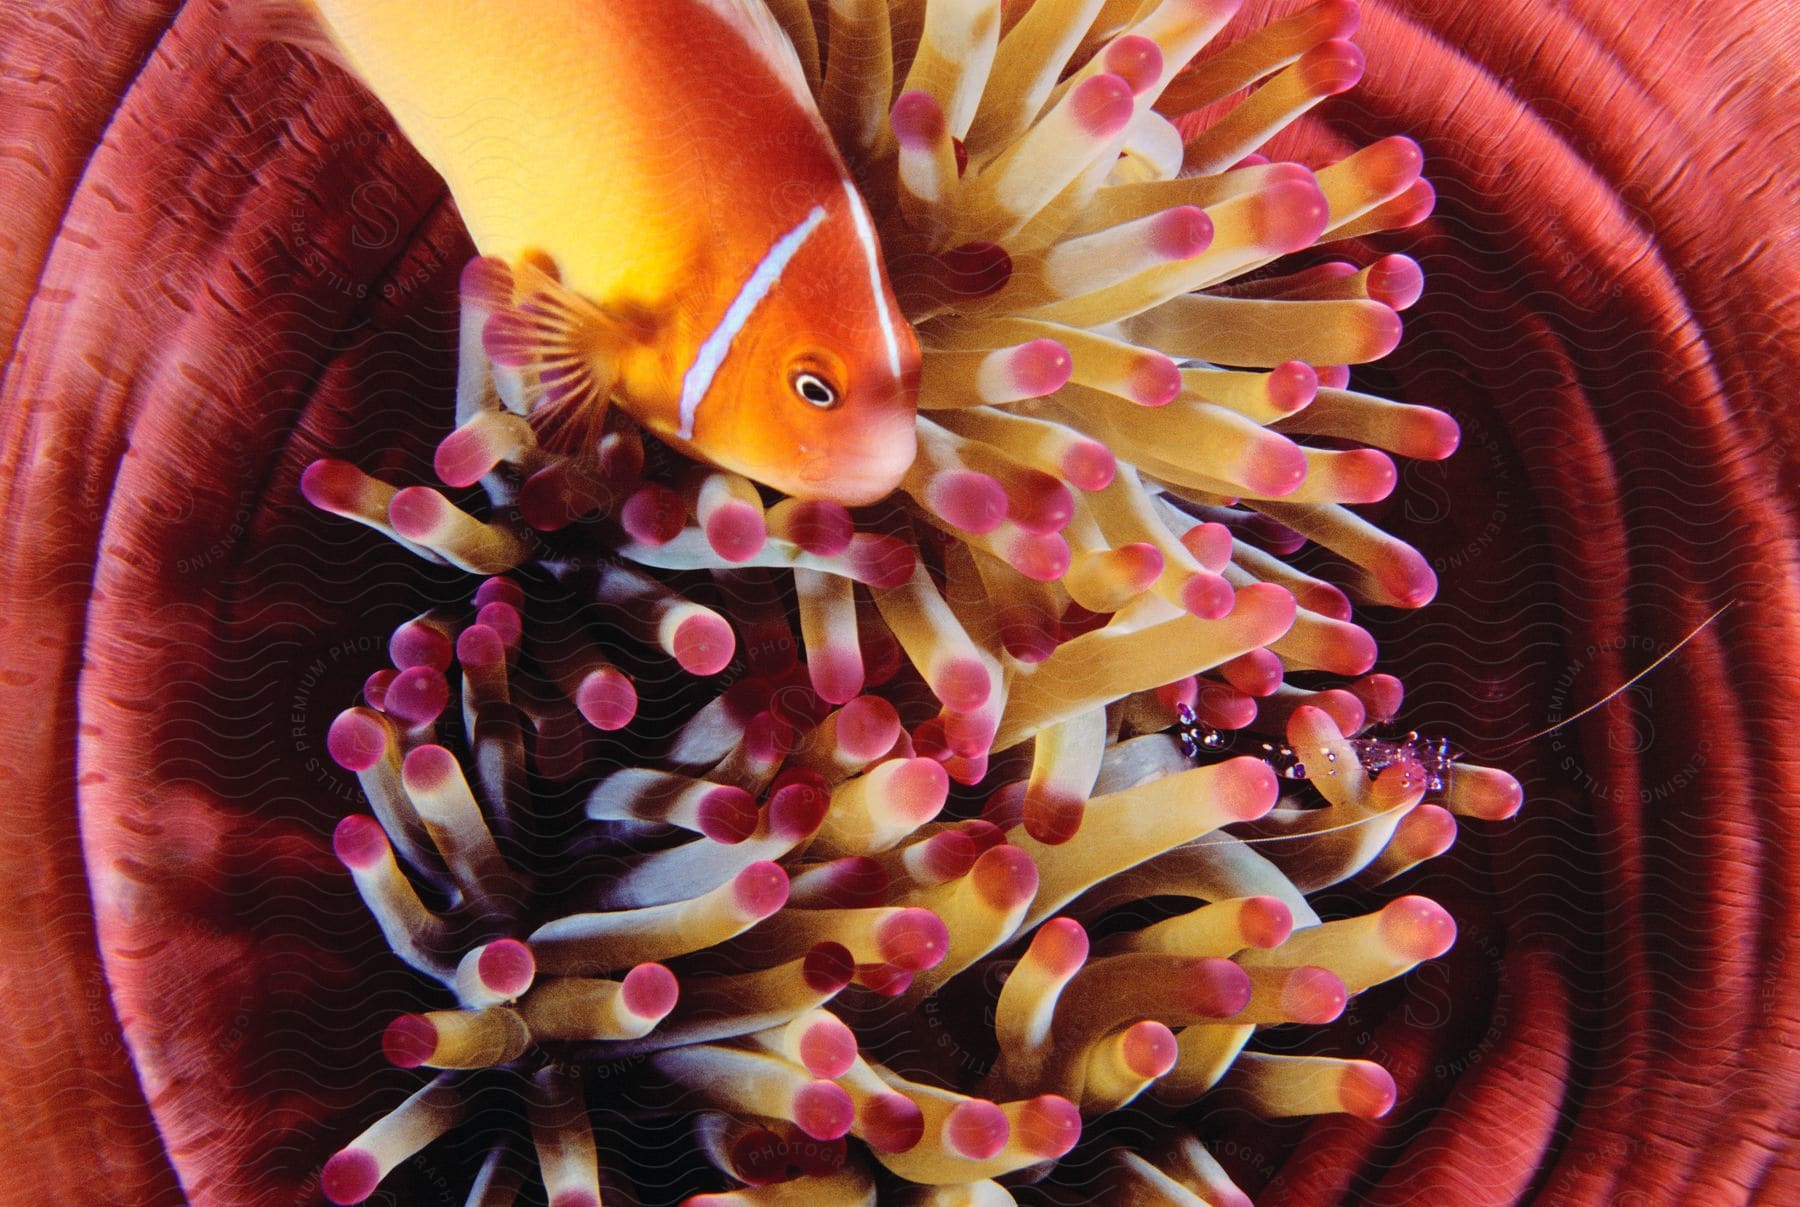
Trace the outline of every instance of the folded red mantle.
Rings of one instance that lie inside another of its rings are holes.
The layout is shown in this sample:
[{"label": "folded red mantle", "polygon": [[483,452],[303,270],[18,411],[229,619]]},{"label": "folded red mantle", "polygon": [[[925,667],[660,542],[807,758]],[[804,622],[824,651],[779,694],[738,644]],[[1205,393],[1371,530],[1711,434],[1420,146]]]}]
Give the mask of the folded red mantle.
[{"label": "folded red mantle", "polygon": [[[1265,1204],[1693,1204],[1800,1201],[1800,986],[1794,976],[1800,642],[1792,503],[1800,428],[1789,394],[1799,366],[1794,34],[1781,4],[1581,3],[1370,4],[1358,36],[1369,74],[1276,152],[1316,162],[1390,132],[1418,138],[1441,198],[1433,222],[1381,246],[1419,258],[1429,286],[1380,382],[1391,395],[1450,409],[1465,431],[1454,461],[1409,468],[1384,520],[1430,555],[1445,587],[1431,610],[1375,624],[1412,690],[1405,715],[1516,771],[1528,786],[1525,814],[1465,842],[1425,878],[1464,932],[1453,957],[1353,1012],[1344,1034],[1395,1071],[1403,1106],[1387,1119],[1231,1130],[1219,1154]],[[0,328],[9,349],[0,390],[4,560],[0,597],[0,711],[8,824],[0,921],[0,1116],[13,1148],[0,1201],[45,1204],[286,1203],[315,1197],[319,1161],[407,1082],[383,1068],[368,1019],[407,1008],[410,996],[329,854],[330,825],[355,803],[354,788],[323,756],[323,735],[399,618],[455,581],[301,503],[298,472],[323,454],[417,481],[449,416],[457,272],[471,251],[441,186],[368,100],[331,69],[226,34],[215,5],[70,2],[0,12]],[[1601,697],[1727,602],[1731,609],[1660,671],[1580,723],[1509,751],[1505,746]],[[1236,26],[1261,25],[1271,6],[1251,4]]]}]

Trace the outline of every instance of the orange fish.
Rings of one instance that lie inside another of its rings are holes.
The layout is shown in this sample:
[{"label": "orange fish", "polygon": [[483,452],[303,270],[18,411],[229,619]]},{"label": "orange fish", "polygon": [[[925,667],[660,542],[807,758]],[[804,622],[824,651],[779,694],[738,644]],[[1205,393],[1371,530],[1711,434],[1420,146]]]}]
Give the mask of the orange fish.
[{"label": "orange fish", "polygon": [[547,255],[567,298],[533,308],[530,325],[547,358],[572,351],[590,388],[560,391],[598,409],[609,395],[644,426],[685,452],[794,495],[858,505],[889,494],[914,459],[919,350],[888,283],[870,216],[813,102],[792,44],[759,0],[313,0],[259,1],[262,15],[289,24],[298,6],[324,27],[334,52],[384,103],[409,139],[444,178],[480,252],[518,266]]}]

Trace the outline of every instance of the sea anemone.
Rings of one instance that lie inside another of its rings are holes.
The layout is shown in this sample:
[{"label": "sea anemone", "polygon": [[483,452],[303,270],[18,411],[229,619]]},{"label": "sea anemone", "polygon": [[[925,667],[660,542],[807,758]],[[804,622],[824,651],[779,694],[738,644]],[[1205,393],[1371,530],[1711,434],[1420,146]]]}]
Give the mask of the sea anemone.
[{"label": "sea anemone", "polygon": [[[1534,814],[1501,845],[1465,844],[1431,880],[1465,931],[1443,970],[1357,1004],[1340,1049],[1394,1068],[1404,1108],[1385,1120],[1270,1129],[1216,1106],[1217,1155],[1270,1202],[1518,1201],[1538,1187],[1559,1201],[1742,1201],[1785,1194],[1778,1149],[1791,1074],[1787,938],[1757,918],[1781,916],[1792,770],[1779,757],[1793,706],[1781,683],[1793,618],[1790,521],[1767,491],[1796,444],[1764,405],[1792,360],[1756,317],[1793,293],[1790,259],[1761,238],[1790,204],[1753,148],[1778,111],[1744,10],[1718,10],[1660,24],[1580,7],[1376,16],[1362,33],[1375,73],[1333,123],[1359,140],[1400,128],[1421,137],[1448,205],[1412,252],[1449,288],[1426,295],[1384,393],[1437,401],[1463,420],[1468,447],[1446,473],[1409,471],[1408,510],[1389,514],[1447,575],[1449,600],[1391,649],[1414,666],[1412,709],[1483,750],[1540,727],[1614,687],[1730,598],[1736,605],[1643,691],[1514,757],[1530,760]],[[173,1167],[195,1201],[294,1201],[370,1106],[376,1021],[427,1004],[390,956],[372,959],[323,838],[352,801],[319,755],[326,726],[395,618],[467,589],[332,534],[291,504],[300,467],[327,451],[401,480],[421,481],[419,399],[449,394],[444,301],[467,251],[439,189],[338,78],[219,42],[211,10],[195,4],[169,32],[166,12],[134,9],[82,30],[47,10],[26,12],[11,84],[66,103],[15,106],[7,197],[18,270],[7,273],[9,509],[7,603],[6,714],[17,786],[7,969],[14,1058],[0,1077],[15,1146],[14,1184],[40,1202],[182,1202]],[[1317,124],[1275,156],[1323,164],[1346,149]],[[393,1194],[449,1196],[430,1160],[396,1173]],[[1652,71],[1680,42],[1680,79]]]},{"label": "sea anemone", "polygon": [[[868,1162],[842,1144],[848,1134],[896,1179],[943,1187],[944,1201],[1007,1201],[995,1178],[1055,1162],[1074,1147],[1083,1125],[1146,1094],[1177,1107],[1227,1081],[1243,1099],[1273,1117],[1340,1111],[1376,1118],[1393,1106],[1394,1082],[1376,1062],[1274,1050],[1238,1056],[1258,1028],[1335,1020],[1348,997],[1445,951],[1455,925],[1435,902],[1403,895],[1374,912],[1322,923],[1303,895],[1351,878],[1377,885],[1448,848],[1456,825],[1443,809],[1421,803],[1434,774],[1402,751],[1376,776],[1323,709],[1299,705],[1287,728],[1325,807],[1274,806],[1278,780],[1268,763],[1245,757],[1202,766],[1168,733],[1110,742],[1105,729],[1037,741],[1028,780],[999,774],[982,817],[948,819],[949,779],[938,760],[913,754],[894,703],[863,694],[833,709],[805,684],[804,670],[741,682],[688,716],[650,767],[640,747],[596,776],[560,717],[578,713],[598,730],[621,728],[620,673],[559,609],[537,606],[509,579],[489,579],[474,596],[475,616],[426,615],[396,630],[392,660],[330,729],[333,759],[358,775],[377,818],[352,813],[336,826],[335,846],[395,954],[440,986],[436,1009],[401,1014],[386,1025],[382,1049],[399,1066],[496,1071],[497,1081],[446,1071],[359,1135],[326,1163],[322,1187],[332,1202],[362,1202],[384,1175],[460,1120],[484,1088],[512,1084],[532,1105],[525,1114],[551,1203],[595,1203],[602,1180],[584,1094],[603,1079],[651,1116],[704,1106],[696,1125],[706,1156],[746,1188],[705,1202],[783,1201],[797,1193],[853,1203],[874,1192]],[[1104,1142],[1081,1165],[1137,1192],[1243,1202],[1227,1174],[1170,1118],[1159,1151],[1143,1156]],[[1086,815],[1042,843],[1020,819],[1032,789],[1075,782]],[[518,1181],[512,1129],[501,1127],[476,1202]],[[918,692],[890,659],[878,683],[915,711]],[[438,722],[453,695],[461,697],[461,766]],[[1221,830],[1260,822],[1263,844]],[[1082,918],[1100,925],[1093,957]],[[461,691],[444,681],[455,656]]]},{"label": "sea anemone", "polygon": [[[831,504],[769,498],[736,474],[671,464],[621,419],[594,448],[560,453],[537,437],[563,435],[578,350],[558,351],[556,264],[476,260],[463,275],[461,425],[438,446],[434,468],[451,488],[485,479],[496,517],[485,522],[430,487],[393,488],[341,461],[316,462],[303,481],[309,499],[460,569],[493,574],[535,558],[600,614],[547,620],[533,688],[509,686],[507,649],[536,618],[524,597],[487,599],[473,628],[425,615],[395,634],[394,661],[332,733],[382,820],[346,819],[337,846],[397,954],[454,990],[461,1009],[401,1016],[386,1033],[397,1062],[466,1069],[542,1063],[533,1132],[552,1203],[598,1201],[600,1172],[565,1046],[600,1064],[643,1053],[671,1104],[697,1095],[734,1139],[706,1146],[722,1170],[752,1185],[810,1176],[795,1162],[753,1173],[733,1146],[780,1126],[821,1144],[854,1134],[897,1179],[1004,1197],[995,1179],[1063,1158],[1081,1125],[1142,1095],[1191,1102],[1234,1067],[1247,1097],[1275,1115],[1387,1112],[1392,1079],[1370,1062],[1263,1053],[1232,1063],[1258,1025],[1331,1022],[1354,993],[1445,950],[1454,925],[1423,897],[1323,926],[1302,895],[1359,875],[1376,884],[1449,847],[1455,824],[1425,793],[1475,817],[1510,817],[1519,785],[1418,742],[1346,738],[1400,705],[1342,591],[1276,556],[1312,540],[1348,565],[1338,574],[1364,602],[1420,607],[1436,589],[1421,557],[1345,508],[1391,492],[1394,464],[1358,439],[1435,460],[1456,446],[1448,416],[1349,390],[1343,366],[1389,352],[1422,281],[1409,258],[1264,268],[1313,244],[1417,222],[1431,206],[1415,143],[1391,138],[1315,173],[1253,154],[1276,130],[1361,76],[1354,5],[1322,2],[1190,66],[1235,7],[1177,0],[1151,5],[989,5],[783,11],[823,111],[870,202],[903,305],[925,348],[918,459],[902,486],[910,505],[856,517]],[[526,900],[493,831],[568,812],[532,798],[526,770],[557,780],[589,770],[567,730],[574,711],[603,731],[630,724],[637,694],[607,646],[633,637],[695,675],[727,670],[736,646],[728,614],[756,633],[746,681],[692,713],[652,764],[602,774],[584,808],[622,846],[603,870],[534,875],[549,900]],[[849,984],[912,1007],[977,983],[1024,947],[991,1010],[998,1048],[958,1052],[959,1068],[916,1068],[921,1037],[888,1035],[901,1015],[848,995],[869,1059],[828,1004]],[[323,1185],[333,1201],[354,1202],[455,1119],[463,1091],[447,1073],[332,1158]],[[1114,1161],[1106,1176],[1176,1197],[1242,1195],[1196,1147]],[[1117,929],[1119,908],[1183,896],[1212,903],[1130,934],[1085,969],[1086,935],[1068,908]],[[436,738],[453,640],[461,657],[468,777]],[[1279,774],[1318,786],[1325,808],[1292,801],[1247,840],[1212,833],[1269,814]],[[1278,736],[1256,757],[1187,767],[1246,725]],[[952,779],[987,795],[983,818],[936,830]],[[857,1201],[874,1183],[837,1151],[819,1192]],[[715,576],[685,587],[594,555]],[[394,853],[453,911],[442,919],[421,903]],[[812,1033],[838,1035],[825,1066],[801,1058]],[[503,992],[480,972],[494,958],[519,981]],[[703,1003],[669,1022],[687,983]],[[1333,690],[1316,675],[1366,676]]]}]

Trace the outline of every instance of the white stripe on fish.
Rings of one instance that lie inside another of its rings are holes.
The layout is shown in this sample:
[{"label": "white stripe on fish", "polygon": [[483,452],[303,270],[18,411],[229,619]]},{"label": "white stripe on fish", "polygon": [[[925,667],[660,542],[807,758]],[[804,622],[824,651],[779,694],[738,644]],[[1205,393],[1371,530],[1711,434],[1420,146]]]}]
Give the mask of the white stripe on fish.
[{"label": "white stripe on fish", "polygon": [[847,196],[850,211],[867,257],[872,296],[881,325],[892,374],[898,379],[901,372],[899,344],[890,308],[885,299],[882,286],[879,247],[876,236],[862,200],[851,180],[846,177],[842,183]]},{"label": "white stripe on fish", "polygon": [[756,308],[779,281],[788,264],[827,216],[823,206],[815,206],[799,224],[775,242],[733,299],[717,326],[704,341],[684,378],[679,407],[679,437],[692,439],[698,408],[706,397],[733,341],[748,322]]}]

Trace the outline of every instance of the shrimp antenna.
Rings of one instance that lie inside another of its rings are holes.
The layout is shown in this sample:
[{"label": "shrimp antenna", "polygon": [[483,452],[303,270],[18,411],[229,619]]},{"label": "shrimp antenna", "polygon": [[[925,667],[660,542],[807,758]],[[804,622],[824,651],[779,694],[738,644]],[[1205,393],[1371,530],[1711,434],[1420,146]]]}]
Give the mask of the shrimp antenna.
[{"label": "shrimp antenna", "polygon": [[[1678,642],[1611,692],[1557,723],[1499,747],[1479,757],[1487,758],[1544,737],[1576,721],[1613,700],[1650,674],[1676,654],[1734,605],[1736,600],[1727,602],[1702,621]],[[1329,827],[1300,833],[1243,838],[1231,836],[1209,840],[1203,839],[1194,842],[1194,846],[1226,845],[1228,841],[1252,846],[1303,840],[1355,829],[1378,822],[1392,815],[1397,809],[1389,809],[1379,813]]]},{"label": "shrimp antenna", "polygon": [[1556,732],[1609,703],[1646,677],[1679,652],[1735,604],[1735,599],[1726,602],[1694,628],[1672,647],[1610,692],[1571,715],[1549,726],[1498,747],[1480,756],[1486,758],[1498,755]]},{"label": "shrimp antenna", "polygon": [[1197,848],[1219,845],[1241,844],[1249,846],[1296,842],[1360,828],[1410,811],[1414,806],[1394,806],[1380,812],[1336,825],[1302,832],[1252,837],[1240,837],[1228,834],[1218,837],[1203,836],[1187,845]]}]

